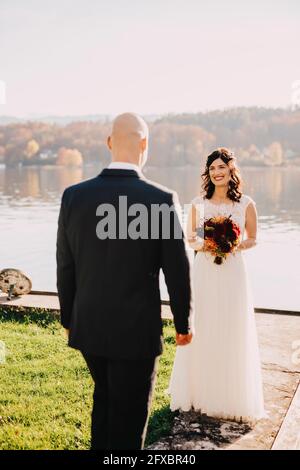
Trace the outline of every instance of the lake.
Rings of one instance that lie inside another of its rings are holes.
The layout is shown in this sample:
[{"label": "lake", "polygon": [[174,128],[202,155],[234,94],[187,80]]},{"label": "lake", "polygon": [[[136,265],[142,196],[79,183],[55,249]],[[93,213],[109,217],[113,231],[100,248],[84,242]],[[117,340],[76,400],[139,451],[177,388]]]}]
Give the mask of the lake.
[{"label": "lake", "polygon": [[[0,210],[1,218],[0,269],[11,267],[21,269],[33,280],[33,290],[56,291],[55,264],[55,257],[57,221],[61,195],[65,187],[96,175],[101,171],[101,164],[79,168],[48,167],[0,168]],[[242,168],[242,174],[246,183],[243,191],[256,201],[259,218],[258,246],[245,253],[253,288],[255,307],[261,307],[300,311],[300,272],[299,268],[300,254],[300,168]],[[200,185],[200,171],[196,168],[149,168],[144,169],[145,176],[176,190],[179,195],[181,204],[187,204],[198,194]],[[162,297],[167,299],[167,293],[162,279]]]}]

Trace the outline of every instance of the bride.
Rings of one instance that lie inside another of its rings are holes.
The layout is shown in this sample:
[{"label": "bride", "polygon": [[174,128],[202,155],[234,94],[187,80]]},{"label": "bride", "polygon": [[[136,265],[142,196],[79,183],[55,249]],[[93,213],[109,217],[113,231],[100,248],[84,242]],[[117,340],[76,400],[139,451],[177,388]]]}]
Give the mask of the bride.
[{"label": "bride", "polygon": [[[222,147],[208,156],[205,171],[202,176],[203,182],[204,196],[193,199],[188,218],[187,235],[189,244],[196,252],[193,267],[193,283],[195,310],[194,315],[195,337],[190,345],[177,347],[175,359],[168,391],[171,396],[171,410],[180,409],[185,412],[192,408],[208,415],[221,418],[254,422],[265,415],[262,387],[261,370],[253,305],[243,252],[256,245],[257,217],[255,203],[250,197],[241,193],[241,180],[232,152]],[[234,253],[229,254],[222,264],[214,264],[214,256],[207,249],[207,242],[197,236],[196,230],[203,220],[220,215],[230,217],[241,229],[241,241]],[[244,230],[248,237],[243,239]]]}]

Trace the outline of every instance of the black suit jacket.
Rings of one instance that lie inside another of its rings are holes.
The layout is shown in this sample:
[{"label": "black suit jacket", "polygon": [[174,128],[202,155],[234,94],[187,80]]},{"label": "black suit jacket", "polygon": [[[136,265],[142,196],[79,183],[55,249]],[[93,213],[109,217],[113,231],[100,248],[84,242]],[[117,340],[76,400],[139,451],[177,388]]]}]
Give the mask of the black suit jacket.
[{"label": "black suit jacket", "polygon": [[[127,204],[142,203],[150,209],[151,204],[166,204],[171,207],[175,202],[176,193],[149,181],[133,170],[105,169],[97,177],[69,187],[63,193],[58,223],[57,244],[57,286],[61,310],[61,322],[64,327],[70,329],[69,346],[91,354],[114,358],[144,358],[159,355],[162,351],[162,334],[161,303],[159,287],[159,271],[163,269],[170,299],[170,303],[177,333],[188,333],[191,305],[190,268],[183,239],[177,239],[173,236],[163,240],[161,230],[158,239],[119,239],[118,234],[115,239],[99,239],[96,233],[97,224],[103,218],[96,215],[97,207],[104,203],[112,204],[116,210],[117,220],[119,215],[119,196],[127,196]],[[178,216],[173,214],[172,225],[178,224]],[[135,217],[128,217],[128,223]],[[151,224],[149,218],[149,234]]]}]

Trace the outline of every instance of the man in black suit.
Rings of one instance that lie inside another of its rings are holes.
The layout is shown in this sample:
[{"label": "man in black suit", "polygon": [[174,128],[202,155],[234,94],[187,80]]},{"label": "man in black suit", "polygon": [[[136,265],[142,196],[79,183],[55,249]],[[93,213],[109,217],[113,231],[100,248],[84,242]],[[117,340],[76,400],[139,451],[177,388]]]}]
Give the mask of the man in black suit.
[{"label": "man in black suit", "polygon": [[[112,155],[112,163],[96,177],[67,188],[63,193],[58,223],[57,244],[57,286],[61,310],[61,321],[68,334],[69,346],[81,350],[95,383],[93,400],[91,449],[139,449],[143,448],[158,359],[162,351],[162,334],[161,303],[159,287],[159,271],[163,270],[168,290],[176,331],[176,343],[183,346],[191,341],[192,335],[189,330],[189,319],[191,308],[190,268],[185,249],[183,234],[176,209],[176,193],[146,179],[140,171],[147,157],[148,129],[145,122],[137,114],[125,113],[115,119],[108,145]],[[142,214],[138,219],[134,217],[139,209]],[[150,212],[156,207],[155,218]],[[167,228],[162,226],[167,220]]]}]

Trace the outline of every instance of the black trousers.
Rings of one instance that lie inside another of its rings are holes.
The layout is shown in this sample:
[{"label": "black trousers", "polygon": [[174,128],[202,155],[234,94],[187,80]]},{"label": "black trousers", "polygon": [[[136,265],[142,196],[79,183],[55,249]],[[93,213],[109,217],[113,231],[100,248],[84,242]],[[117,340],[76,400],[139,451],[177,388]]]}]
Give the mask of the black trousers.
[{"label": "black trousers", "polygon": [[152,395],[155,381],[158,358],[134,360],[105,358],[82,353],[95,383],[93,402],[91,436],[91,450],[135,450],[143,448],[147,427]]}]

